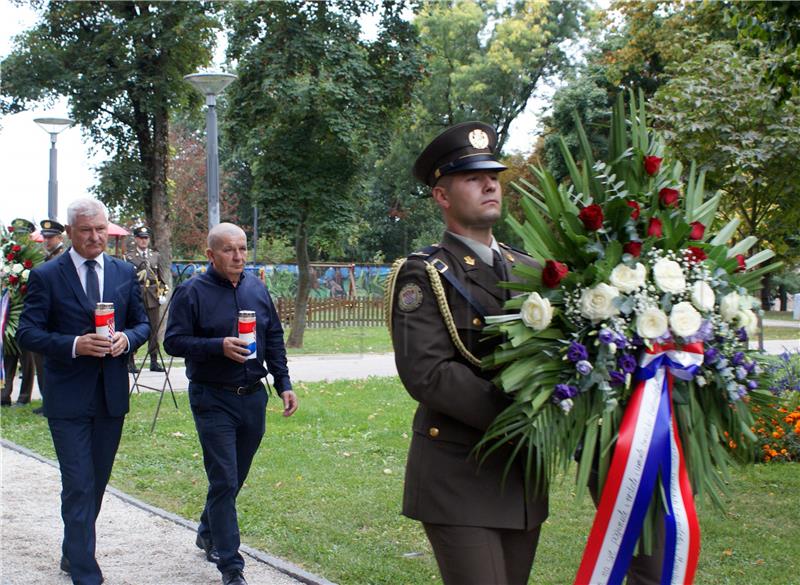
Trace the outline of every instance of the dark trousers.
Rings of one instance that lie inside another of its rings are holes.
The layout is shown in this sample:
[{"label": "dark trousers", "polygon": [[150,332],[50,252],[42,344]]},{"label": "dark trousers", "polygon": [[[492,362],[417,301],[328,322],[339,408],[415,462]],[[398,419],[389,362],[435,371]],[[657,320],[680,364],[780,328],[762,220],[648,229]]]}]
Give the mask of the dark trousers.
[{"label": "dark trousers", "polygon": [[265,431],[265,413],[268,396],[264,390],[244,396],[202,384],[190,383],[189,388],[190,403],[203,453],[204,465],[209,483],[205,507],[201,516],[198,534],[216,547],[220,558],[218,567],[221,572],[244,568],[244,559],[238,552],[240,541],[236,504],[236,498],[248,474],[252,462]]},{"label": "dark trousers", "polygon": [[61,472],[62,487],[61,500],[61,512],[64,525],[64,536],[61,553],[70,561],[72,582],[77,585],[99,585],[102,580],[102,574],[95,558],[96,535],[95,524],[110,475],[122,432],[124,417],[110,417],[106,409],[101,380],[95,393],[93,409],[88,416],[68,419],[49,418],[48,422]]},{"label": "dark trousers", "polygon": [[[160,305],[152,308],[146,308],[146,310],[151,328],[148,340],[148,345],[147,352],[149,355],[151,363],[158,363],[159,333]],[[129,366],[135,366],[135,352],[130,352],[129,357]]]},{"label": "dark trousers", "polygon": [[444,585],[527,585],[534,559],[540,533],[540,526],[530,531],[461,526],[451,526],[422,523],[432,546]]},{"label": "dark trousers", "polygon": [[30,402],[32,395],[34,373],[38,379],[40,391],[44,384],[43,356],[27,350],[22,350],[20,355],[8,354],[4,355],[5,380],[0,398],[0,402],[10,405],[18,363],[21,367],[22,377],[17,403],[26,404]]}]

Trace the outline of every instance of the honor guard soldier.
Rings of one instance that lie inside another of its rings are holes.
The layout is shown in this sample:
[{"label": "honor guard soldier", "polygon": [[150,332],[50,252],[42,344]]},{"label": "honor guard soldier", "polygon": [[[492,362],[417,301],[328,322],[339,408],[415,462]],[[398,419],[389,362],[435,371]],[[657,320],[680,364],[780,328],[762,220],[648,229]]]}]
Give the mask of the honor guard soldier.
[{"label": "honor guard soldier", "polygon": [[45,262],[57,257],[64,252],[65,248],[63,238],[64,226],[56,220],[48,219],[40,222],[41,227],[40,232],[44,239],[44,246],[46,251]]},{"label": "honor guard soldier", "polygon": [[[158,329],[160,314],[160,306],[165,299],[168,288],[162,271],[159,264],[159,253],[149,247],[151,232],[147,226],[138,226],[133,229],[135,248],[126,255],[126,260],[135,266],[139,281],[142,287],[142,297],[149,320],[151,328],[147,351],[150,357],[150,371],[157,372],[165,371],[158,359],[159,344],[158,339]],[[135,374],[138,370],[135,363],[135,356],[131,354],[129,365],[129,371]]]},{"label": "honor guard soldier", "polygon": [[[43,364],[41,359],[34,353],[20,348],[20,354],[12,354],[4,344],[4,359],[5,379],[0,397],[0,406],[11,406],[11,399],[18,363],[21,371],[20,389],[16,404],[20,406],[30,404],[32,394],[34,375],[38,378],[40,389],[43,381]],[[35,224],[25,218],[15,218],[10,224],[15,235],[30,235],[35,229]]]},{"label": "honor guard soldier", "polygon": [[496,134],[492,127],[480,122],[466,122],[445,130],[426,147],[413,166],[413,176],[429,187],[447,226],[441,242],[395,262],[387,284],[387,312],[398,372],[407,391],[418,402],[406,471],[402,514],[422,522],[446,585],[527,584],[542,525],[548,514],[547,499],[537,499],[526,491],[522,459],[512,463],[504,474],[514,446],[502,446],[481,462],[474,451],[488,426],[511,402],[491,381],[496,372],[482,370],[480,360],[491,353],[499,340],[487,340],[483,331],[486,316],[501,314],[509,293],[499,282],[520,280],[513,272],[514,266],[539,267],[532,257],[494,240],[491,227],[501,218],[502,194],[497,174],[507,168],[495,158]]}]

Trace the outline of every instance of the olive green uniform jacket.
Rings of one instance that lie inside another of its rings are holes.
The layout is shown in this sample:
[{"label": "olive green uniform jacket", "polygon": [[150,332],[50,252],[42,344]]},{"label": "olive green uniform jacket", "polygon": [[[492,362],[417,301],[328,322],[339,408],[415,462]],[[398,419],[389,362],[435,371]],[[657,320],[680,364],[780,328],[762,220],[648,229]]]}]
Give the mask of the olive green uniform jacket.
[{"label": "olive green uniform jacket", "polygon": [[[499,449],[480,464],[472,451],[496,416],[511,403],[490,380],[498,372],[484,372],[475,362],[492,351],[498,341],[484,341],[482,331],[485,324],[480,315],[446,279],[426,265],[445,266],[490,315],[503,314],[502,304],[508,293],[497,285],[499,280],[493,269],[457,238],[447,233],[433,255],[417,253],[396,264],[386,287],[391,332],[398,372],[407,391],[419,404],[413,422],[413,431],[407,464],[402,514],[426,523],[508,529],[533,529],[546,519],[549,510],[546,499],[537,500],[526,495],[521,461],[515,462],[503,484],[503,469],[510,456],[510,446]],[[517,263],[539,266],[532,258],[502,245],[509,280],[517,280],[510,269]]]},{"label": "olive green uniform jacket", "polygon": [[[134,250],[126,255],[126,260],[134,265],[139,281],[142,286],[142,298],[146,309],[156,309],[160,306],[159,297],[165,286],[166,281],[159,266],[159,253],[148,248],[145,252],[141,252],[138,248],[134,246]],[[151,323],[151,327],[157,325]]]}]

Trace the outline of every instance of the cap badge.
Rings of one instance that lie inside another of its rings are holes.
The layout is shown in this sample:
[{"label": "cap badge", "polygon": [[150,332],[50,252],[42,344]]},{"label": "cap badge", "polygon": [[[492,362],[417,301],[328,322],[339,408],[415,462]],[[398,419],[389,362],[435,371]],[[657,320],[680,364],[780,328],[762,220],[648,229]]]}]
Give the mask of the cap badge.
[{"label": "cap badge", "polygon": [[42,223],[43,227],[43,228],[48,229],[51,227],[51,223],[48,221],[46,221]]},{"label": "cap badge", "polygon": [[470,143],[474,148],[479,149],[484,149],[488,147],[489,143],[489,138],[487,134],[484,130],[480,129],[474,129],[469,133],[468,138]]},{"label": "cap badge", "polygon": [[510,262],[514,262],[515,258],[514,257],[511,253],[506,252],[505,255],[506,259]]},{"label": "cap badge", "polygon": [[466,264],[470,266],[474,266],[475,264],[475,259],[471,256],[468,255],[464,257],[464,261]]}]

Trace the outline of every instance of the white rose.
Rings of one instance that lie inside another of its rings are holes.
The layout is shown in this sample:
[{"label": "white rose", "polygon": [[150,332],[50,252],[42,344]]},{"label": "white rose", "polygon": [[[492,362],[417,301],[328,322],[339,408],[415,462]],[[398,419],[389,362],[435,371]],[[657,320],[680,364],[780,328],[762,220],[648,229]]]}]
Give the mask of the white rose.
[{"label": "white rose", "polygon": [[21,274],[21,280],[26,281],[27,281],[29,277],[30,271],[29,269],[25,269]]},{"label": "white rose", "polygon": [[523,323],[536,331],[540,331],[548,327],[552,320],[553,310],[548,299],[542,298],[539,293],[533,292],[529,296],[523,303],[521,309],[521,316]]},{"label": "white rose", "polygon": [[735,320],[739,326],[744,328],[749,337],[753,335],[758,331],[758,318],[752,310],[748,309],[744,309],[737,312],[735,316]]},{"label": "white rose", "polygon": [[646,309],[636,317],[636,326],[639,336],[646,339],[653,339],[661,337],[667,333],[669,324],[667,315],[662,311],[654,306]]},{"label": "white rose", "polygon": [[713,310],[715,299],[715,294],[709,284],[704,281],[696,281],[692,287],[691,294],[691,301],[698,310],[707,312]]},{"label": "white rose", "polygon": [[735,292],[733,292],[724,296],[720,301],[720,305],[719,309],[722,319],[727,322],[731,322],[733,320],[740,309],[741,298],[739,294]]},{"label": "white rose", "polygon": [[610,278],[610,283],[624,293],[631,293],[645,285],[646,269],[641,263],[636,263],[635,267],[631,268],[624,264],[620,264],[615,267],[611,273]]},{"label": "white rose", "polygon": [[664,258],[657,260],[653,267],[653,274],[656,284],[663,292],[672,293],[681,293],[685,291],[686,287],[685,277],[680,265],[675,261]]},{"label": "white rose", "polygon": [[672,308],[669,320],[670,327],[675,335],[685,338],[696,334],[700,327],[702,320],[700,313],[688,302],[680,302]]},{"label": "white rose", "polygon": [[615,307],[613,302],[619,295],[618,289],[605,283],[601,283],[590,289],[585,289],[581,295],[580,304],[581,314],[593,322],[598,322],[618,314],[619,310]]},{"label": "white rose", "polygon": [[22,272],[24,268],[22,264],[18,263],[14,263],[12,267],[12,273],[18,275]]}]

